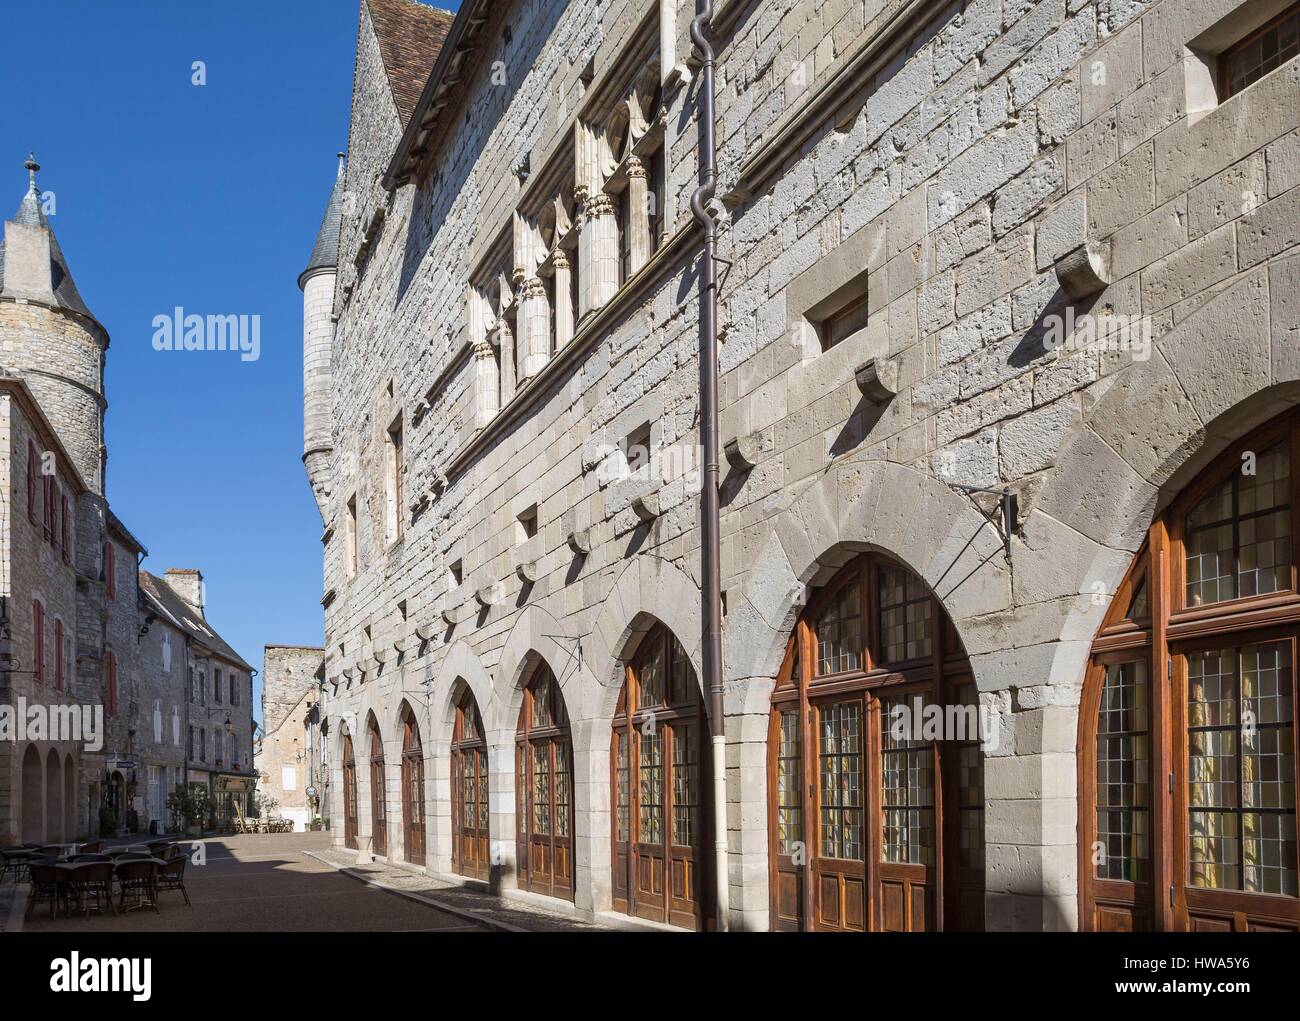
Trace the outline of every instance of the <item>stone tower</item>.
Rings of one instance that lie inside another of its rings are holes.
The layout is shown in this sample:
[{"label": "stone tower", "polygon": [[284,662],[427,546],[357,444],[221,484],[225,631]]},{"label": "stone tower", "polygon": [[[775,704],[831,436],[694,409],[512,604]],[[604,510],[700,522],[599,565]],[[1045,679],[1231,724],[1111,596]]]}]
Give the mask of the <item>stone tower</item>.
[{"label": "stone tower", "polygon": [[89,311],[78,292],[56,238],[45,215],[36,177],[39,167],[33,155],[24,164],[29,174],[29,186],[14,217],[4,223],[0,254],[0,373],[17,376],[25,381],[52,422],[88,488],[101,497],[104,492],[104,415],[106,407],[103,386],[104,361],[109,343],[108,333]]},{"label": "stone tower", "polygon": [[334,328],[333,309],[341,210],[344,192],[344,154],[339,153],[337,175],[308,265],[297,279],[303,294],[304,427],[304,465],[323,520],[327,514],[327,503],[330,492],[330,462],[332,451],[330,408],[331,373],[331,351]]}]

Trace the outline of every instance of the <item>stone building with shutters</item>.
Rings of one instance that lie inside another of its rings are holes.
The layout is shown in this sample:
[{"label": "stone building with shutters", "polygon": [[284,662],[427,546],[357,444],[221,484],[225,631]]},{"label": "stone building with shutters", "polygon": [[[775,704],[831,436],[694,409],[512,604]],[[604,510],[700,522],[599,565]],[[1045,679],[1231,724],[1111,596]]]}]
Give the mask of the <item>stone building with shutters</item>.
[{"label": "stone building with shutters", "polygon": [[104,418],[108,404],[104,384],[109,335],[82,300],[47,215],[35,157],[28,157],[28,188],[0,237],[0,844],[69,842],[116,830],[140,832],[171,829],[165,796],[178,784],[197,777],[186,760],[184,736],[199,720],[188,699],[187,664],[211,659],[224,665],[225,711],[203,709],[202,727],[221,731],[231,753],[217,768],[251,779],[251,669],[221,640],[204,618],[198,571],[173,571],[163,580],[138,570],[148,551],[111,509],[105,478]]},{"label": "stone building with shutters", "polygon": [[463,3],[454,17],[404,0],[362,2],[345,168],[305,279],[306,461],[324,525],[324,715],[334,839],[361,852],[620,924],[743,929],[1299,929],[1295,754],[1297,406],[1300,401],[1298,6],[1288,0],[725,0],[702,29],[714,55],[720,348],[723,776],[711,775],[712,692],[703,690],[700,457],[701,228],[690,207],[703,167],[704,68],[689,31],[694,5],[671,0]]}]

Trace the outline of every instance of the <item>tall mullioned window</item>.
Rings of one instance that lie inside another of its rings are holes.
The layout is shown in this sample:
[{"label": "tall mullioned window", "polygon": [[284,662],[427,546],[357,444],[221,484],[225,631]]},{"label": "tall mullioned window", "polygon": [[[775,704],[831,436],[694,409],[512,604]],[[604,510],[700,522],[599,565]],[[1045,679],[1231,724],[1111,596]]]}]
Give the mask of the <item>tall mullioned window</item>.
[{"label": "tall mullioned window", "polygon": [[[1119,589],[1095,642],[1082,709],[1092,734],[1079,751],[1092,782],[1081,793],[1080,831],[1090,858],[1081,882],[1084,927],[1101,930],[1166,929],[1235,930],[1300,928],[1300,851],[1297,844],[1295,715],[1300,608],[1294,543],[1297,481],[1292,469],[1300,442],[1300,413],[1291,411],[1231,446],[1179,495],[1155,524]],[[1152,774],[1162,760],[1170,763],[1169,776]]]}]

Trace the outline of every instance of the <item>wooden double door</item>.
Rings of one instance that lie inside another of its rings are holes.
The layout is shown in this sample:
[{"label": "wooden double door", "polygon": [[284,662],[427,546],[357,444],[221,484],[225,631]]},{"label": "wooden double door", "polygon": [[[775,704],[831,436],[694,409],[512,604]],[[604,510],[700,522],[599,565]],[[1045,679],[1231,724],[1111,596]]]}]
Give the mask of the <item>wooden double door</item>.
[{"label": "wooden double door", "polygon": [[526,686],[516,729],[516,790],[517,864],[519,884],[530,891],[571,900],[574,896],[573,835],[574,830],[573,755],[569,721],[561,690],[549,666],[544,661],[537,663]]},{"label": "wooden double door", "polygon": [[651,920],[699,930],[711,926],[710,862],[705,852],[710,843],[711,821],[709,798],[712,787],[704,711],[693,669],[678,643],[667,629],[657,625],[645,639],[632,663],[620,701],[611,751],[613,799],[615,808],[613,854],[613,901],[615,910]]},{"label": "wooden double door", "polygon": [[372,821],[372,849],[374,854],[386,857],[388,853],[387,831],[385,766],[381,736],[376,723],[372,722],[370,737],[371,750],[370,767],[370,778]]},{"label": "wooden double door", "polygon": [[426,847],[424,805],[424,763],[418,725],[414,719],[408,716],[404,721],[403,735],[402,780],[402,793],[405,849],[407,861],[413,864],[422,865],[426,863]]},{"label": "wooden double door", "polygon": [[453,867],[457,873],[473,878],[487,879],[490,873],[489,790],[487,751],[480,717],[473,695],[466,689],[457,705],[452,744]]},{"label": "wooden double door", "polygon": [[342,764],[344,811],[344,842],[346,848],[358,850],[358,806],[356,765],[353,745],[350,735],[343,736],[343,760]]}]

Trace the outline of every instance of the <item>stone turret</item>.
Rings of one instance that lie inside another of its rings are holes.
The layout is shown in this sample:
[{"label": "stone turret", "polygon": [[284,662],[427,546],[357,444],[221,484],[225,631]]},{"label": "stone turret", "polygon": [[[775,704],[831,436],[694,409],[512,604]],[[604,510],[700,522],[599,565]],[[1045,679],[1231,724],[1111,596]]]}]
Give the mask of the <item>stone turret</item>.
[{"label": "stone turret", "polygon": [[84,304],[47,217],[36,177],[40,168],[33,155],[23,164],[29,175],[28,189],[13,218],[4,222],[0,251],[0,374],[17,376],[26,382],[52,423],[88,487],[97,495],[104,495],[104,412],[103,370],[109,335]]},{"label": "stone turret", "polygon": [[304,434],[304,465],[323,520],[327,517],[327,502],[331,490],[330,465],[332,450],[330,411],[331,374],[331,351],[334,329],[333,310],[340,222],[344,193],[344,154],[339,153],[337,175],[308,265],[299,276],[298,283],[303,292]]}]

